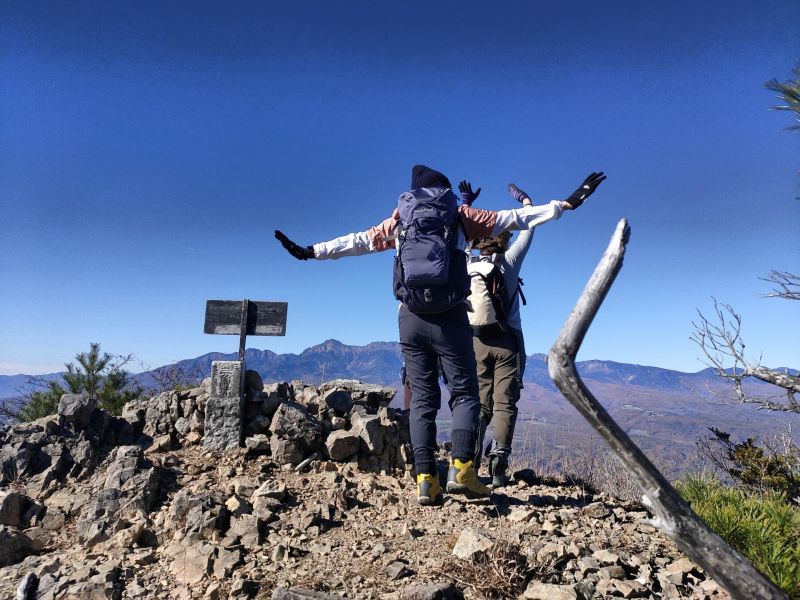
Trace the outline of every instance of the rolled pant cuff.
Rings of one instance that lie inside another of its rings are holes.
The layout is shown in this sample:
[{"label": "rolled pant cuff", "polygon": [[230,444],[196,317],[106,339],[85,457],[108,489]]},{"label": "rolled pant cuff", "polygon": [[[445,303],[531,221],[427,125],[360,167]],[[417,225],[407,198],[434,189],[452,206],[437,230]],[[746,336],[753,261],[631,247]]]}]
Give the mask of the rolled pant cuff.
[{"label": "rolled pant cuff", "polygon": [[452,458],[467,461],[473,460],[475,454],[475,450],[477,437],[474,432],[467,430],[460,429],[458,430],[453,430],[451,434],[452,452]]},{"label": "rolled pant cuff", "polygon": [[435,461],[429,462],[415,462],[415,470],[417,474],[426,474],[433,475],[437,473],[437,465]]}]

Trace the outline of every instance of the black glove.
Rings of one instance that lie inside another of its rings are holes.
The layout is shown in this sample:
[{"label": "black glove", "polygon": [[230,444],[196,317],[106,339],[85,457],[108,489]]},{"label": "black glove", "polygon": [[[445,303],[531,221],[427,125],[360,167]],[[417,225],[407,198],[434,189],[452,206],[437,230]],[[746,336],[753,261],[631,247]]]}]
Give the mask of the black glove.
[{"label": "black glove", "polygon": [[279,240],[285,249],[294,257],[300,260],[305,260],[315,257],[313,247],[311,246],[303,247],[298,245],[290,240],[279,230],[274,230],[275,238]]},{"label": "black glove", "polygon": [[574,210],[582,204],[586,198],[588,198],[607,177],[601,172],[597,173],[593,172],[585,179],[580,188],[577,189],[565,202],[570,205],[570,209]]},{"label": "black glove", "polygon": [[478,188],[474,193],[470,182],[464,180],[459,183],[459,192],[464,204],[470,207],[475,200],[476,200],[480,193],[482,188]]},{"label": "black glove", "polygon": [[508,191],[511,196],[516,200],[521,203],[526,199],[530,199],[527,193],[520,189],[513,183],[509,183],[508,187]]}]

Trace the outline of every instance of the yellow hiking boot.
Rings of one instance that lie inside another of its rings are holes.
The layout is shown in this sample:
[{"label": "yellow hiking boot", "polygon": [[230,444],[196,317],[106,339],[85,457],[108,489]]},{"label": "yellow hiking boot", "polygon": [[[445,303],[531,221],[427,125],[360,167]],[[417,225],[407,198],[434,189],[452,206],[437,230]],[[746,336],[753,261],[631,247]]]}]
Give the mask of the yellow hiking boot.
[{"label": "yellow hiking boot", "polygon": [[458,459],[451,459],[446,486],[446,490],[451,493],[457,493],[464,494],[470,497],[476,497],[489,496],[491,493],[491,489],[479,481],[477,474],[472,461],[463,462]]},{"label": "yellow hiking boot", "polygon": [[428,474],[417,474],[417,496],[419,504],[425,506],[432,505],[442,500],[442,489],[439,480],[438,474],[434,475]]}]

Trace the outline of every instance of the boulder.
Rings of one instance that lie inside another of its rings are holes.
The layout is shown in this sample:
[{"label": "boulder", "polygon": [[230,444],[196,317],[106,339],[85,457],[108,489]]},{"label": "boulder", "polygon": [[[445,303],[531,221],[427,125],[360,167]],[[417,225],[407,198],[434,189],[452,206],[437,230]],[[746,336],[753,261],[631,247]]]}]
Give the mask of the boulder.
[{"label": "boulder", "polygon": [[196,584],[202,581],[205,576],[210,573],[212,558],[214,554],[214,547],[210,544],[200,542],[187,547],[183,547],[174,555],[172,563],[170,565],[170,569],[176,580],[181,583],[189,585]]},{"label": "boulder", "polygon": [[319,393],[323,395],[330,390],[335,389],[349,390],[354,404],[367,408],[368,412],[375,413],[382,406],[387,406],[392,400],[396,393],[396,389],[373,384],[369,384],[356,380],[336,379],[322,384],[319,389]]},{"label": "boulder", "polygon": [[322,402],[323,406],[339,416],[344,416],[349,413],[353,406],[353,402],[351,394],[348,390],[335,388],[325,392],[322,396]]},{"label": "boulder", "polygon": [[295,402],[285,402],[278,408],[273,417],[269,428],[272,434],[287,440],[298,443],[306,451],[318,450],[322,443],[322,425],[317,419],[310,415],[304,406]]},{"label": "boulder", "polygon": [[86,428],[90,423],[92,415],[97,407],[97,400],[89,397],[85,392],[80,394],[64,394],[59,401],[58,410],[58,415],[62,416],[68,422],[72,424],[78,430]]},{"label": "boulder", "polygon": [[34,502],[26,496],[17,492],[9,491],[0,492],[0,525],[8,525],[16,527],[20,527],[24,526],[26,513]]},{"label": "boulder", "polygon": [[245,375],[245,388],[246,394],[250,397],[254,394],[262,392],[264,386],[263,381],[259,373],[253,370],[246,370]]},{"label": "boulder", "polygon": [[190,432],[191,428],[191,422],[185,417],[179,417],[173,426],[175,431],[181,436],[184,436]]},{"label": "boulder", "polygon": [[242,564],[242,552],[240,548],[227,549],[223,547],[218,547],[216,557],[213,564],[213,572],[215,577],[220,580],[224,580],[230,577],[235,569]]},{"label": "boulder", "polygon": [[34,552],[32,540],[26,534],[11,527],[4,525],[0,525],[0,567],[16,564]]},{"label": "boulder", "polygon": [[280,464],[290,464],[295,467],[302,462],[304,456],[300,444],[296,442],[280,438],[273,437],[270,444],[271,452],[273,459]]},{"label": "boulder", "polygon": [[258,452],[268,451],[270,448],[270,439],[267,435],[261,434],[256,434],[245,438],[245,447],[251,451]]},{"label": "boulder", "polygon": [[15,600],[35,600],[37,590],[39,583],[39,578],[35,573],[30,572],[24,576],[16,589]]},{"label": "boulder", "polygon": [[120,491],[115,488],[101,491],[93,501],[85,508],[76,524],[76,530],[78,541],[88,546],[92,546],[100,542],[106,541],[116,532],[126,527],[127,524],[120,522],[118,515],[120,508]]},{"label": "boulder", "polygon": [[468,527],[462,531],[453,549],[452,554],[462,559],[471,559],[476,553],[486,551],[492,548],[495,544],[495,540],[487,534],[474,528]]},{"label": "boulder", "polygon": [[411,572],[404,563],[398,560],[391,563],[386,567],[386,572],[390,580],[398,580],[411,575]]},{"label": "boulder", "polygon": [[602,519],[607,517],[612,514],[610,510],[603,502],[594,502],[589,504],[585,507],[581,511],[583,515],[588,516],[592,518],[598,519]]},{"label": "boulder", "polygon": [[272,498],[281,502],[285,501],[287,494],[286,485],[282,483],[276,483],[273,481],[267,481],[261,485],[258,489],[255,490],[251,498],[253,500],[258,497],[263,497]]},{"label": "boulder", "polygon": [[359,451],[361,437],[358,432],[350,430],[337,430],[328,435],[325,445],[328,456],[335,461],[345,461]]},{"label": "boulder", "polygon": [[237,518],[231,519],[230,526],[226,534],[225,541],[227,546],[233,546],[239,542],[246,550],[251,551],[258,550],[263,543],[264,539],[264,527],[265,523],[263,519],[256,515],[244,514]]},{"label": "boulder", "polygon": [[522,598],[533,600],[576,600],[578,596],[574,586],[568,585],[560,585],[544,583],[539,581],[532,581],[528,586],[522,596]]},{"label": "boulder", "polygon": [[366,415],[358,413],[354,413],[351,418],[352,422],[352,431],[357,432],[364,444],[365,451],[370,454],[376,455],[382,453],[384,446],[384,441],[381,420],[377,415]]}]

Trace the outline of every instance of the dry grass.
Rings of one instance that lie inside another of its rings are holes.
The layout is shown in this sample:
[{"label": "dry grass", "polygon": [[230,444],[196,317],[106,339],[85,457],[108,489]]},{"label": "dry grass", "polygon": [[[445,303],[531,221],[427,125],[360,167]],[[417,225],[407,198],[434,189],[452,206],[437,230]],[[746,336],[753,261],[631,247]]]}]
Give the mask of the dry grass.
[{"label": "dry grass", "polygon": [[565,457],[562,474],[566,481],[585,488],[604,493],[627,502],[641,502],[642,490],[625,467],[604,441],[594,438],[587,441],[586,445],[571,455]]},{"label": "dry grass", "polygon": [[[581,442],[564,447],[564,432],[552,423],[533,420],[532,415],[526,415],[518,421],[514,451],[511,457],[510,472],[530,467],[543,482],[564,483],[584,488],[586,494],[601,492],[624,501],[641,502],[641,490],[605,441],[593,434],[583,437]],[[569,440],[577,437],[568,435]]]},{"label": "dry grass", "polygon": [[513,545],[505,543],[498,543],[488,551],[477,553],[471,562],[465,561],[453,564],[442,574],[454,580],[458,583],[475,591],[480,597],[492,599],[516,598],[524,591],[528,578],[528,571],[527,558],[522,554]]},{"label": "dry grass", "polygon": [[465,587],[472,589],[479,597],[494,600],[501,600],[517,598],[523,593],[532,578],[542,579],[552,573],[551,564],[540,564],[524,555],[516,545],[506,542],[498,542],[490,550],[476,553],[471,561],[452,561],[439,573]]}]

